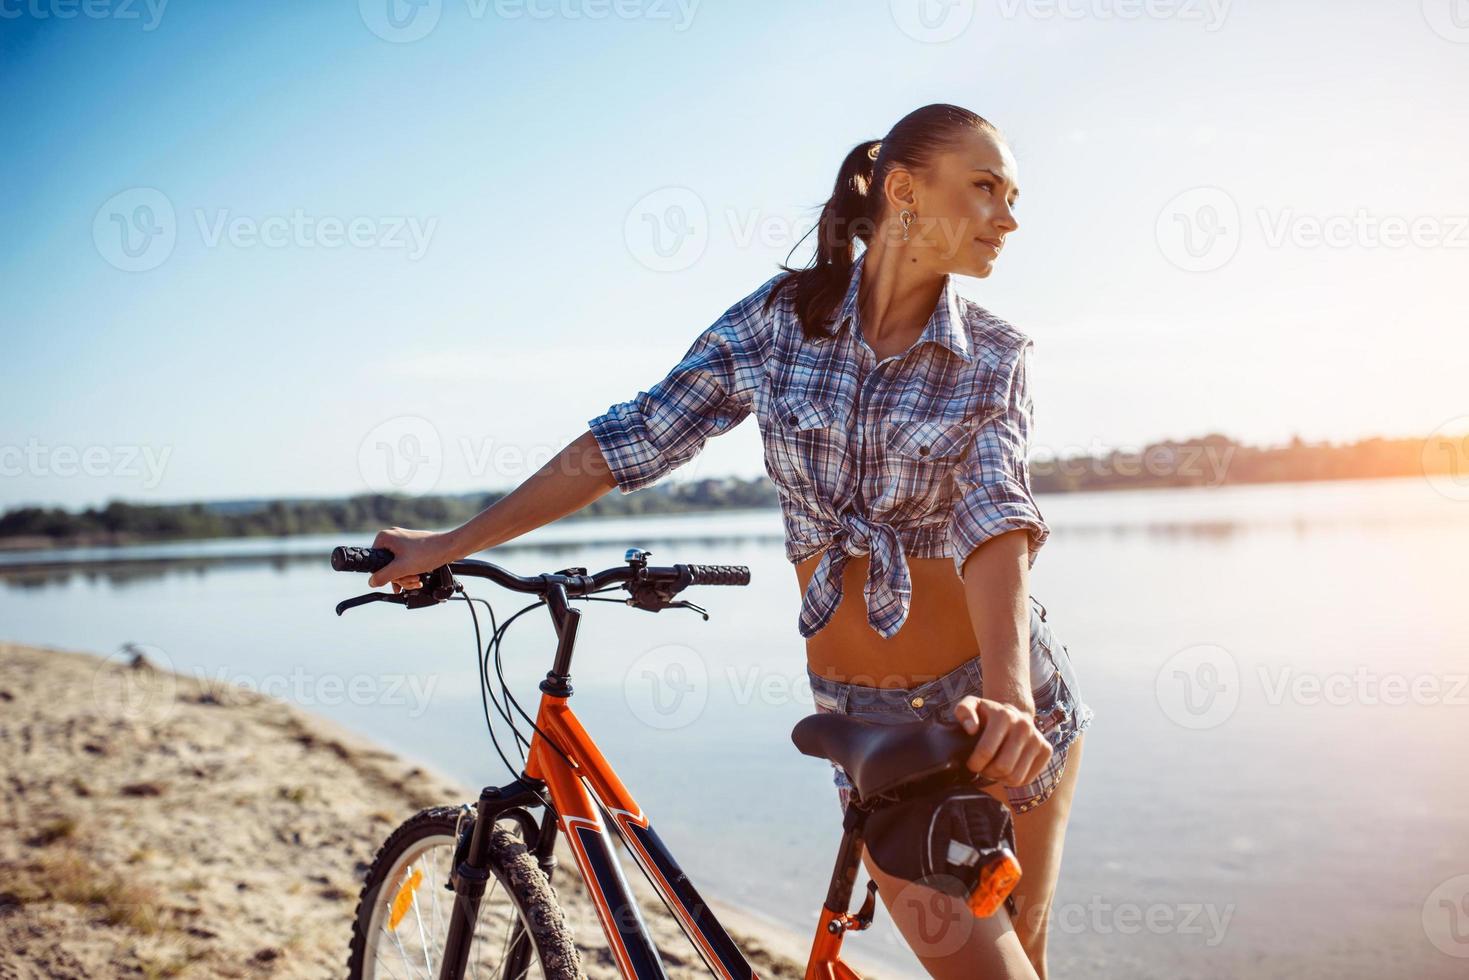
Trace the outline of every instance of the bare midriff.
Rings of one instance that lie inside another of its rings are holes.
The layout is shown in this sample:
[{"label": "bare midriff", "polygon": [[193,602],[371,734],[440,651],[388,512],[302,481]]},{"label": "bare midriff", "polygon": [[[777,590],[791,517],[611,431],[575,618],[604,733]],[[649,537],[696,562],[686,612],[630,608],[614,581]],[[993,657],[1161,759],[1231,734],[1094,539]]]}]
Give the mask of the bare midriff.
[{"label": "bare midriff", "polygon": [[[816,674],[839,682],[886,688],[908,688],[940,676],[980,654],[967,606],[964,584],[957,575],[952,558],[906,558],[913,587],[907,619],[895,635],[885,639],[869,625],[863,591],[869,567],[868,556],[852,556],[844,569],[842,601],[826,626],[807,640],[808,667]],[[818,553],[794,565],[802,596],[822,556]]]}]

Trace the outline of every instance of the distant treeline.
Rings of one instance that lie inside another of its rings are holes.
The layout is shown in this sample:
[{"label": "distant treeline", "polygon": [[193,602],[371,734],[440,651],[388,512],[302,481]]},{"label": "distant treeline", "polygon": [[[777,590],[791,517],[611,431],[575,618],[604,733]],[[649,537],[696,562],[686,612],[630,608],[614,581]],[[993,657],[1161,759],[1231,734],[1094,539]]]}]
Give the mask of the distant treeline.
[{"label": "distant treeline", "polygon": [[[371,532],[390,526],[437,529],[459,525],[506,495],[493,492],[443,496],[359,495],[346,498],[221,501],[155,505],[114,501],[101,508],[73,512],[57,508],[22,507],[0,515],[0,548],[106,545],[238,537]],[[1393,477],[1452,471],[1459,456],[1453,452],[1425,453],[1425,440],[1373,438],[1346,445],[1293,443],[1287,447],[1264,448],[1242,445],[1222,436],[1212,435],[1194,441],[1157,443],[1136,452],[1056,459],[1032,457],[1032,488],[1039,493],[1158,487],[1209,487],[1231,484]],[[574,516],[579,519],[769,507],[779,504],[773,484],[766,478],[729,478],[690,481],[669,480],[634,494],[609,493]]]}]

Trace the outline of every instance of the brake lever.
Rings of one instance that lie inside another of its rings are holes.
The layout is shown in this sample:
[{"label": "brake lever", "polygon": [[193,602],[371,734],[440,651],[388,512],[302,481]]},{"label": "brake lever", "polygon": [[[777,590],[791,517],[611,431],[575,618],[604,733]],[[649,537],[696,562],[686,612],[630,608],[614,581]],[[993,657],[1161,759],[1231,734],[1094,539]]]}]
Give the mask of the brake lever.
[{"label": "brake lever", "polygon": [[348,609],[374,601],[384,601],[403,605],[410,609],[420,608],[445,602],[457,592],[462,592],[462,585],[454,580],[448,566],[443,565],[426,574],[421,587],[395,594],[379,592],[372,592],[343,601],[337,605],[336,610],[339,617]]},{"label": "brake lever", "polygon": [[372,592],[339,602],[335,608],[338,616],[343,615],[346,610],[375,601],[393,602],[407,605],[407,599],[402,595],[376,592]]},{"label": "brake lever", "polygon": [[710,618],[706,609],[686,600],[679,600],[668,604],[668,608],[682,607],[691,609],[699,613],[706,622]]}]

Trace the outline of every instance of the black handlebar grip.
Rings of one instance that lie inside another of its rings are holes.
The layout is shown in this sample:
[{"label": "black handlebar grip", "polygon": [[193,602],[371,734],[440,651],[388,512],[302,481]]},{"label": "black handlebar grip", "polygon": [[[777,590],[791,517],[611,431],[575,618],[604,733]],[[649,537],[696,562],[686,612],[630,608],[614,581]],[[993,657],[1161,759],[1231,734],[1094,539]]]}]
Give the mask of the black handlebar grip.
[{"label": "black handlebar grip", "polygon": [[692,579],[691,584],[702,585],[720,585],[739,586],[748,585],[750,581],[750,572],[747,566],[721,565],[696,565],[688,565]]},{"label": "black handlebar grip", "polygon": [[376,572],[393,561],[394,555],[389,549],[339,546],[333,549],[331,556],[331,564],[334,571],[369,573]]}]

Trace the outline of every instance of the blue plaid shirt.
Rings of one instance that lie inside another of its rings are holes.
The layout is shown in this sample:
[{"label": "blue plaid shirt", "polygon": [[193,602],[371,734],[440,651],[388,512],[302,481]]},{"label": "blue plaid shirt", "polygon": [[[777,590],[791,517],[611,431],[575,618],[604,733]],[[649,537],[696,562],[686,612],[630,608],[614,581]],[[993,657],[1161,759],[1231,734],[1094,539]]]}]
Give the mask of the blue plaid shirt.
[{"label": "blue plaid shirt", "polygon": [[823,551],[803,599],[797,628],[807,638],[826,626],[842,599],[842,572],[850,556],[870,556],[864,594],[870,627],[886,638],[898,633],[910,608],[911,581],[905,557],[953,557],[957,573],[976,546],[1007,530],[1027,530],[1029,567],[1050,532],[1030,491],[1027,458],[1032,411],[1028,369],[1033,342],[1028,336],[957,293],[950,276],[918,341],[906,351],[878,361],[861,337],[857,303],[864,255],[856,261],[844,299],[822,339],[804,340],[790,287],[765,311],[765,300],[783,272],[734,305],[696,339],[681,361],[653,387],[589,420],[589,426],[622,493],[648,486],[696,455],[709,437],[728,431],[754,412],[762,433],[766,468],[778,491],[786,535],[786,556],[793,564]]}]

